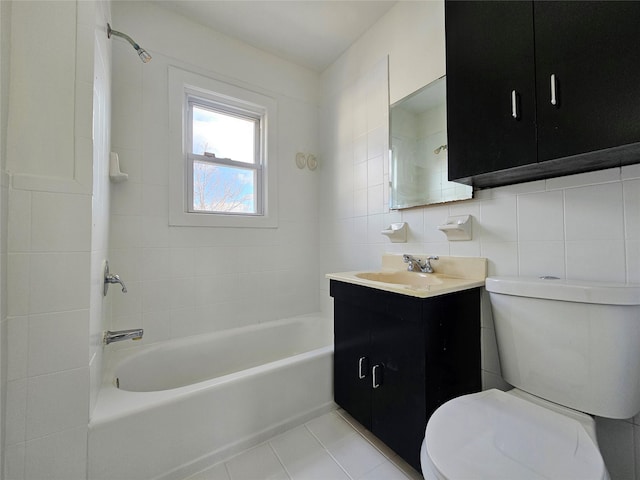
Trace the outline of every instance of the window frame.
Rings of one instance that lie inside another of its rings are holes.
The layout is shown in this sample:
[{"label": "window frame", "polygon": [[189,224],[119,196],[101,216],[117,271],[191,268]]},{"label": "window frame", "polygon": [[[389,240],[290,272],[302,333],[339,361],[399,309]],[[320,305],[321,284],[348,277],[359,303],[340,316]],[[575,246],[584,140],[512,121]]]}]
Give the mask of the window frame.
[{"label": "window frame", "polygon": [[[173,226],[249,227],[262,228],[274,228],[278,226],[277,204],[276,133],[277,105],[273,98],[248,88],[170,66],[169,71],[169,190],[169,224]],[[192,153],[192,145],[187,144],[192,140],[191,121],[189,116],[191,112],[190,99],[197,99],[206,108],[223,113],[247,118],[258,119],[257,138],[255,145],[257,152],[256,161],[260,161],[257,171],[257,213],[219,212],[193,210],[193,160],[202,161],[213,164],[254,169],[250,164],[229,159],[213,158]]]}]

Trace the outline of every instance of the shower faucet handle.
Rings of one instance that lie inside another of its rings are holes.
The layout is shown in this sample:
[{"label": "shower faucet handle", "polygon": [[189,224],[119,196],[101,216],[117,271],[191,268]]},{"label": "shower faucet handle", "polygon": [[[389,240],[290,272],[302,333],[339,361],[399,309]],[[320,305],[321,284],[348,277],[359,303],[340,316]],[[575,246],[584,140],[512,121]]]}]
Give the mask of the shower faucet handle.
[{"label": "shower faucet handle", "polygon": [[109,266],[108,261],[105,261],[104,276],[104,282],[103,295],[106,296],[108,291],[109,284],[120,284],[122,288],[122,293],[127,293],[127,289],[122,279],[116,274],[111,274],[109,271]]},{"label": "shower faucet handle", "polygon": [[114,274],[109,274],[106,278],[105,276],[105,281],[106,283],[115,284],[120,284],[122,287],[122,291],[123,293],[127,293],[127,289],[124,283],[119,276],[120,275]]}]

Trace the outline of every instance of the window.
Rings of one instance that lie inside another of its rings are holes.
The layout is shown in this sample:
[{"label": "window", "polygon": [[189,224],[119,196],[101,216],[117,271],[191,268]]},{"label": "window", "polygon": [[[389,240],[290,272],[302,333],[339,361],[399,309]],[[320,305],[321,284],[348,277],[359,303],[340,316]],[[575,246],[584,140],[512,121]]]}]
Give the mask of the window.
[{"label": "window", "polygon": [[261,124],[261,115],[252,112],[248,112],[226,105],[222,105],[189,95],[187,99],[188,109],[188,129],[187,140],[189,210],[191,212],[206,212],[245,215],[262,215],[262,151],[260,138]]},{"label": "window", "polygon": [[253,227],[277,227],[277,217],[275,195],[275,101],[267,96],[227,83],[171,67],[169,71],[171,152],[170,165],[170,225]]}]

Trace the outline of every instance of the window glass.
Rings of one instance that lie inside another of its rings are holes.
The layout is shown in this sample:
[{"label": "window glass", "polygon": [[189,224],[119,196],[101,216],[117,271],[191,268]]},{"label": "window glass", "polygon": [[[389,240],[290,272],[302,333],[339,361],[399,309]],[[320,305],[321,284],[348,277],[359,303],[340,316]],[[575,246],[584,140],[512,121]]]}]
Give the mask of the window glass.
[{"label": "window glass", "polygon": [[257,174],[255,170],[236,167],[223,166],[207,162],[193,161],[193,210],[200,212],[216,212],[257,214],[256,191]]},{"label": "window glass", "polygon": [[232,105],[226,105],[193,96],[187,96],[189,123],[187,143],[191,150],[188,154],[189,167],[192,174],[189,180],[189,211],[196,213],[222,213],[240,215],[262,215],[261,185],[262,162],[259,147],[259,137],[261,116],[244,111]]},{"label": "window glass", "polygon": [[193,137],[192,144],[192,153],[203,155],[210,152],[219,158],[227,158],[246,163],[255,163],[255,154],[256,118],[244,118],[205,108],[199,105],[193,105],[192,112]]}]

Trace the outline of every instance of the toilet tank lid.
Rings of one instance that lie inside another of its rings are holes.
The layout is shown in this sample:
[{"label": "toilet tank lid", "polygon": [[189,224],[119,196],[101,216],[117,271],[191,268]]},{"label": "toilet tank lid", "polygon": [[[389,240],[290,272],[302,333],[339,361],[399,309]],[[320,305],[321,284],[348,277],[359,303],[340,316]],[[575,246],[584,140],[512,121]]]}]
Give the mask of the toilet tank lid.
[{"label": "toilet tank lid", "polygon": [[486,278],[486,290],[492,293],[517,296],[575,302],[611,305],[640,305],[640,284],[635,284],[604,282],[597,282],[561,279],[542,277],[495,276]]}]

